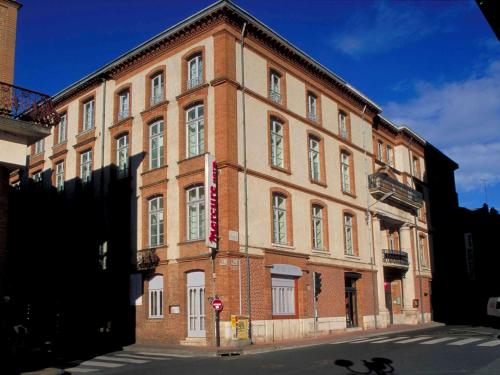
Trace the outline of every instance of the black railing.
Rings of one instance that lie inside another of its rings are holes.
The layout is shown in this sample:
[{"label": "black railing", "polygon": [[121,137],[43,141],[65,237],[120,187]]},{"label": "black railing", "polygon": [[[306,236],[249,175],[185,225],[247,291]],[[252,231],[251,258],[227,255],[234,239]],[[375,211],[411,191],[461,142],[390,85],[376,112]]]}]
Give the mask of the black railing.
[{"label": "black railing", "polygon": [[407,252],[402,251],[383,249],[384,255],[384,263],[400,265],[404,266],[408,266],[409,265],[408,254]]},{"label": "black railing", "polygon": [[137,252],[137,270],[142,271],[146,271],[154,269],[159,263],[160,259],[156,252],[156,248],[147,249],[141,250]]},{"label": "black railing", "polygon": [[20,87],[8,84],[0,81],[0,116],[36,123],[46,127],[54,125],[59,121],[59,116],[53,105],[51,99],[48,95],[40,93]]},{"label": "black railing", "polygon": [[421,206],[423,201],[423,197],[421,193],[410,187],[383,173],[374,173],[368,177],[369,179],[369,187],[370,191],[379,191],[385,193],[393,192],[396,199],[402,200],[416,206]]}]

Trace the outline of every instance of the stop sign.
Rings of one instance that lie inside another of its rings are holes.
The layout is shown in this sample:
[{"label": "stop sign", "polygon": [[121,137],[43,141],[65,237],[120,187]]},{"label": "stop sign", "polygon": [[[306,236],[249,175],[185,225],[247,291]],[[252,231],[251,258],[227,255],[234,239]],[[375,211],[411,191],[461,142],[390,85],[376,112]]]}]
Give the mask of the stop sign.
[{"label": "stop sign", "polygon": [[223,305],[222,301],[218,298],[215,298],[212,302],[212,307],[213,307],[215,311],[221,311],[223,309]]}]

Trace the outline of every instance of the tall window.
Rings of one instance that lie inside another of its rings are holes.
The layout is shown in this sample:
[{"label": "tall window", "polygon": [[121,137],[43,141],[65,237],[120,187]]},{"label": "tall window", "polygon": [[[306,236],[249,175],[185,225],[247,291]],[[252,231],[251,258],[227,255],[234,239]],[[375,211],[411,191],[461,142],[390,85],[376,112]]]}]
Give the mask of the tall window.
[{"label": "tall window", "polygon": [[425,250],[426,249],[425,242],[425,237],[423,236],[419,236],[419,259],[421,267],[427,267],[426,261]]},{"label": "tall window", "polygon": [[271,136],[271,159],[272,165],[277,166],[283,168],[284,166],[284,131],[283,126],[278,120],[271,118],[271,126],[270,130]]},{"label": "tall window", "polygon": [[339,112],[339,122],[340,136],[344,139],[348,139],[349,137],[347,125],[347,118],[345,113],[341,112]]},{"label": "tall window", "polygon": [[153,247],[162,245],[164,241],[164,234],[163,201],[163,197],[156,197],[149,200],[148,204],[149,218],[149,246]]},{"label": "tall window", "polygon": [[272,195],[273,221],[273,242],[277,244],[287,244],[287,226],[286,197],[281,194],[275,193]]},{"label": "tall window", "polygon": [[149,282],[149,318],[162,318],[163,316],[163,275],[155,275]]},{"label": "tall window", "polygon": [[118,115],[118,119],[119,121],[129,117],[130,115],[129,107],[130,107],[129,103],[130,99],[130,95],[128,90],[125,90],[120,93],[118,97],[119,102]]},{"label": "tall window", "polygon": [[313,248],[322,250],[324,249],[323,236],[323,208],[318,205],[312,205],[312,217],[313,239]]},{"label": "tall window", "polygon": [[310,167],[311,179],[315,181],[319,181],[321,177],[320,174],[320,144],[317,139],[313,137],[309,137],[309,157]]},{"label": "tall window", "polygon": [[62,192],[64,189],[64,161],[62,161],[56,164],[56,172],[55,179],[56,187],[57,191]]},{"label": "tall window", "polygon": [[92,99],[83,104],[83,131],[86,131],[94,128],[94,100]]},{"label": "tall window", "polygon": [[87,151],[80,154],[80,175],[82,183],[89,183],[92,177],[92,149]]},{"label": "tall window", "polygon": [[186,191],[187,197],[187,234],[188,240],[195,240],[202,239],[205,235],[205,207],[204,186],[197,186],[190,189]]},{"label": "tall window", "polygon": [[164,77],[163,73],[159,73],[157,74],[151,78],[151,106],[155,105],[161,102],[165,99],[164,90]]},{"label": "tall window", "polygon": [[378,141],[377,144],[377,157],[379,161],[382,161],[383,159],[383,143],[382,141]]},{"label": "tall window", "polygon": [[421,177],[420,172],[420,168],[419,161],[418,157],[413,157],[413,175],[419,178]]},{"label": "tall window", "polygon": [[318,120],[317,111],[317,98],[314,94],[310,93],[309,93],[307,98],[308,110],[308,118],[311,120],[316,121]]},{"label": "tall window", "polygon": [[349,214],[344,214],[344,236],[345,254],[348,255],[355,255],[354,251],[353,236],[353,216]]},{"label": "tall window", "polygon": [[197,54],[188,61],[188,77],[187,88],[190,89],[202,84],[203,82],[203,74],[202,76],[203,69],[202,54]]},{"label": "tall window", "polygon": [[44,139],[39,139],[41,140],[36,141],[35,146],[35,154],[39,154],[43,152],[44,152]]},{"label": "tall window", "polygon": [[295,315],[295,279],[291,277],[287,277],[283,276],[279,277],[272,275],[272,301],[273,315]]},{"label": "tall window", "polygon": [[149,125],[149,135],[150,157],[150,169],[154,169],[163,166],[164,162],[164,142],[163,138],[164,124],[163,120],[159,120]]},{"label": "tall window", "polygon": [[187,147],[186,154],[188,158],[202,154],[205,150],[204,131],[204,108],[203,104],[199,104],[192,107],[187,110],[186,115],[186,127]]},{"label": "tall window", "polygon": [[117,153],[116,157],[118,170],[118,176],[123,177],[128,176],[128,159],[129,161],[128,152],[129,142],[128,137],[128,133],[118,138],[116,142],[117,142]]},{"label": "tall window", "polygon": [[342,186],[342,191],[350,193],[351,191],[350,165],[350,155],[345,152],[341,152],[341,164]]},{"label": "tall window", "polygon": [[271,71],[270,74],[270,90],[269,95],[270,99],[274,101],[274,102],[281,103],[281,99],[282,99],[281,95],[280,82],[281,79],[279,74],[275,71]]},{"label": "tall window", "polygon": [[67,114],[63,114],[60,118],[60,122],[58,127],[57,142],[58,144],[63,142],[66,141],[67,137]]},{"label": "tall window", "polygon": [[43,178],[42,171],[38,171],[38,172],[33,173],[32,177],[33,181],[37,184],[41,184],[43,182]]},{"label": "tall window", "polygon": [[391,166],[394,166],[393,155],[393,151],[391,146],[390,145],[386,145],[386,156],[387,164]]}]

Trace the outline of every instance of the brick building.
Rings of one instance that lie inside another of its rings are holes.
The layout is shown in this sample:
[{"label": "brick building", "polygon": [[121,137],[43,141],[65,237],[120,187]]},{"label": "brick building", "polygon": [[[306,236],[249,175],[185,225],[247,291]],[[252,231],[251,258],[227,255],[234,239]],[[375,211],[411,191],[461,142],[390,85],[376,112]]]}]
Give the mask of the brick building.
[{"label": "brick building", "polygon": [[[208,298],[217,295],[224,301],[220,327],[222,345],[231,343],[231,315],[248,315],[247,286],[250,279],[252,338],[257,343],[306,336],[357,327],[365,328],[400,323],[417,323],[431,320],[430,285],[432,250],[424,151],[427,142],[406,127],[398,127],[381,115],[382,108],[230,1],[219,1],[149,40],[53,96],[61,119],[48,138],[31,146],[25,174],[11,173],[11,182],[39,196],[37,210],[19,198],[19,207],[52,215],[39,226],[41,233],[16,244],[28,252],[44,242],[54,250],[51,260],[38,259],[61,272],[50,284],[55,299],[73,297],[58,305],[78,311],[73,320],[95,315],[95,329],[102,333],[131,329],[133,340],[208,345],[214,341],[214,315]],[[218,174],[218,249],[214,258],[205,243],[205,154],[216,157]],[[315,273],[321,273],[321,291],[315,300]],[[67,267],[68,251],[78,260]],[[245,214],[245,195],[247,199],[248,221]]]}]

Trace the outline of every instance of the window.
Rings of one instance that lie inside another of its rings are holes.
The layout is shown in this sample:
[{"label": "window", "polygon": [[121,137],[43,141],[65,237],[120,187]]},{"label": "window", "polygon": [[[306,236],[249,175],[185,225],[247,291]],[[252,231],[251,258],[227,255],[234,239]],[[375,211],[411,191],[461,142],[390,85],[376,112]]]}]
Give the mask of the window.
[{"label": "window", "polygon": [[41,139],[35,142],[35,154],[39,154],[43,152],[44,152],[44,139]]},{"label": "window", "polygon": [[353,235],[353,216],[349,214],[344,214],[344,236],[345,254],[348,255],[354,256],[355,254],[354,250]]},{"label": "window", "polygon": [[163,275],[155,275],[149,282],[149,318],[162,318],[163,316]]},{"label": "window", "polygon": [[82,183],[89,183],[92,177],[92,152],[93,151],[89,150],[80,154],[80,176]]},{"label": "window", "polygon": [[163,138],[164,124],[163,120],[158,120],[150,125],[149,128],[150,164],[150,169],[154,169],[163,166],[164,162],[164,142]]},{"label": "window", "polygon": [[279,277],[272,275],[272,303],[273,315],[295,315],[295,279],[291,277],[287,277],[283,276]]},{"label": "window", "polygon": [[203,239],[205,235],[205,213],[204,186],[198,186],[190,189],[186,191],[187,197],[187,236],[188,240],[196,240]]},{"label": "window", "polygon": [[83,131],[86,131],[94,128],[94,100],[92,99],[83,104]]},{"label": "window", "polygon": [[308,117],[310,120],[314,121],[318,121],[317,110],[317,98],[314,94],[310,93],[308,93],[307,101]]},{"label": "window", "polygon": [[164,234],[163,201],[163,197],[156,197],[149,200],[148,204],[149,222],[149,246],[154,247],[162,245],[164,240]]},{"label": "window", "polygon": [[118,138],[116,142],[117,142],[117,153],[116,157],[118,170],[118,177],[126,177],[128,174],[128,148],[129,144],[128,137],[128,133]]},{"label": "window", "polygon": [[66,141],[67,137],[67,114],[63,114],[60,118],[60,122],[58,128],[57,138],[57,142],[58,144],[63,142]]},{"label": "window", "polygon": [[273,223],[273,242],[277,244],[287,244],[287,222],[286,214],[287,216],[286,207],[286,197],[281,194],[275,193],[272,195]]},{"label": "window", "polygon": [[352,192],[351,191],[351,187],[350,166],[350,155],[345,152],[341,152],[341,165],[342,187],[342,191],[348,193]]},{"label": "window", "polygon": [[345,113],[343,112],[339,112],[339,122],[340,136],[344,139],[348,139],[349,137],[348,127],[347,122],[347,117]]},{"label": "window", "polygon": [[55,183],[57,191],[62,192],[64,189],[64,161],[62,161],[56,164],[56,168]]},{"label": "window", "polygon": [[205,306],[206,301],[205,292],[205,273],[201,271],[195,271],[187,273],[187,304],[188,326],[188,337],[206,337],[205,324],[205,317],[206,319]]},{"label": "window", "polygon": [[270,130],[271,136],[271,161],[272,165],[279,167],[284,168],[284,131],[283,126],[277,119],[271,118],[271,126]]},{"label": "window", "polygon": [[393,151],[391,146],[390,145],[386,145],[386,161],[388,165],[393,166],[394,166],[393,159]]},{"label": "window", "polygon": [[165,97],[164,92],[164,77],[163,73],[161,73],[154,75],[151,79],[151,92],[150,105],[153,106],[164,101]]},{"label": "window", "polygon": [[187,89],[190,89],[202,84],[203,82],[203,68],[202,55],[198,54],[191,58],[188,62],[188,72]]},{"label": "window", "polygon": [[321,178],[320,173],[320,143],[317,139],[313,137],[309,137],[309,155],[310,169],[311,179],[315,181],[320,181]]},{"label": "window", "polygon": [[315,249],[324,250],[323,233],[323,208],[319,205],[312,205],[312,218],[313,240],[313,248]]},{"label": "window", "polygon": [[126,90],[121,92],[118,96],[118,121],[128,118],[130,115],[129,107],[130,95],[128,90]]},{"label": "window", "polygon": [[382,141],[378,141],[377,144],[377,157],[379,161],[382,161],[383,159],[383,143]]},{"label": "window", "polygon": [[425,242],[425,236],[419,236],[419,259],[421,267],[427,267],[426,257],[425,253],[426,249]]},{"label": "window", "polygon": [[32,177],[33,181],[37,184],[41,184],[43,182],[43,178],[42,171],[38,171],[38,172],[33,173]]},{"label": "window", "polygon": [[204,130],[204,108],[203,104],[193,106],[186,111],[186,133],[187,141],[186,143],[187,147],[186,154],[187,158],[196,156],[204,153],[205,149]]},{"label": "window", "polygon": [[269,95],[270,99],[277,103],[281,103],[282,99],[281,92],[280,84],[281,86],[281,79],[280,75],[276,72],[271,70],[270,75],[270,80],[269,85],[270,83]]},{"label": "window", "polygon": [[420,165],[418,157],[413,157],[413,166],[412,164],[413,170],[413,175],[418,178],[420,179],[421,178],[420,169]]}]

